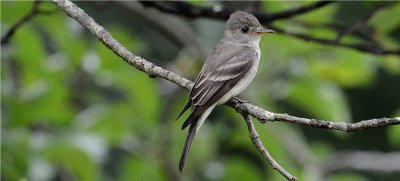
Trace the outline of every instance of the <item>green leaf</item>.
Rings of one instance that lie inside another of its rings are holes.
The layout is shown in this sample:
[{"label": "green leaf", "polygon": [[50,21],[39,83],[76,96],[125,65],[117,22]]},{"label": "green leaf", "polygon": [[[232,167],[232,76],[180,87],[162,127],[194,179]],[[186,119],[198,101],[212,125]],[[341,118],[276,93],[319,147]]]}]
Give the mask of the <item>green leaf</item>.
[{"label": "green leaf", "polygon": [[373,80],[377,64],[373,61],[379,61],[377,57],[369,55],[362,54],[358,52],[351,50],[340,48],[334,49],[330,52],[322,53],[311,58],[312,63],[311,66],[311,73],[318,77],[322,77],[323,78],[334,82],[339,85],[346,87],[354,87],[365,86],[371,84]]},{"label": "green leaf", "polygon": [[[29,26],[20,29],[18,34],[16,34],[13,40],[14,45],[19,48],[11,54],[11,59],[16,61],[21,75],[21,86],[18,92],[15,93],[16,97],[5,98],[9,101],[11,107],[10,112],[11,123],[15,125],[29,125],[35,122],[48,122],[58,124],[63,124],[70,121],[73,113],[70,109],[67,99],[68,99],[69,93],[65,86],[63,72],[52,71],[46,70],[45,65],[47,63],[45,60],[46,55],[44,46],[36,30]],[[59,110],[65,110],[60,113]]]},{"label": "green leaf", "polygon": [[[38,22],[45,31],[46,35],[50,37],[51,48],[58,53],[66,57],[67,65],[77,67],[81,65],[81,61],[84,54],[88,49],[88,42],[86,38],[88,34],[84,28],[77,22],[64,14],[63,12],[59,12],[48,16],[38,16],[35,20],[35,22]],[[96,39],[89,35],[90,40],[96,40]],[[98,41],[95,42],[98,43]]]},{"label": "green leaf", "polygon": [[98,50],[102,63],[102,67],[98,74],[107,74],[111,75],[111,84],[121,90],[126,97],[125,101],[125,110],[130,112],[135,115],[130,121],[135,129],[142,131],[156,125],[159,120],[159,115],[160,99],[159,95],[162,91],[157,87],[155,79],[151,79],[148,75],[142,72],[120,60],[120,58],[115,56],[110,50],[99,44]]},{"label": "green leaf", "polygon": [[366,178],[357,174],[351,173],[339,173],[334,175],[333,175],[329,177],[328,177],[327,181],[365,181],[370,180]]},{"label": "green leaf", "polygon": [[28,166],[29,140],[28,141],[29,136],[25,130],[17,130],[11,131],[9,130],[5,132],[2,129],[1,153],[1,178],[7,180],[16,180],[27,177]]},{"label": "green leaf", "polygon": [[389,142],[393,145],[399,147],[400,147],[400,126],[392,126],[388,127],[388,134]]},{"label": "green leaf", "polygon": [[187,2],[194,5],[199,6],[205,5],[207,2],[208,1],[200,0],[184,0]]},{"label": "green leaf", "polygon": [[137,158],[130,157],[130,158],[124,160],[121,166],[118,170],[120,174],[118,180],[121,181],[144,180],[142,179],[149,180],[155,180],[160,181],[165,180],[166,177],[163,174],[159,165],[160,163],[161,165],[160,160],[156,161],[152,161],[148,159],[150,158],[145,159]]},{"label": "green leaf", "polygon": [[293,80],[288,86],[288,95],[287,100],[296,106],[297,108],[307,112],[313,117],[317,118],[322,119],[337,121],[349,120],[350,116],[349,110],[344,96],[340,89],[336,85],[323,82],[316,80],[312,78],[304,78]]},{"label": "green leaf", "polygon": [[92,109],[90,114],[96,115],[96,122],[89,127],[89,130],[97,134],[101,135],[101,137],[109,142],[113,145],[119,144],[122,139],[128,135],[136,135],[131,129],[132,128],[131,124],[132,120],[138,119],[132,114],[132,110],[124,104],[120,103],[116,103],[111,106],[107,106],[97,107]]},{"label": "green leaf", "polygon": [[[334,21],[335,16],[334,16],[338,8],[337,4],[333,3],[331,4],[326,6],[322,8],[318,8],[313,11],[311,11],[308,13],[301,14],[300,16],[296,16],[295,18],[299,19],[302,21],[309,22],[314,24],[323,23],[328,23]],[[309,4],[313,3],[315,2],[306,2]],[[291,3],[286,3],[289,4],[293,4]]]},{"label": "green leaf", "polygon": [[315,141],[311,143],[310,142],[310,147],[313,153],[312,153],[315,157],[319,159],[323,159],[327,157],[331,154],[332,154],[333,149],[331,145],[328,143],[323,142],[319,141]]},{"label": "green leaf", "polygon": [[397,15],[400,10],[400,3],[394,3],[394,4],[387,7],[379,11],[373,16],[369,22],[369,24],[370,24],[376,28],[379,33],[382,33],[389,32],[400,26],[400,19],[396,17],[398,16]]},{"label": "green leaf", "polygon": [[67,173],[69,173],[78,180],[98,180],[100,175],[99,169],[96,165],[85,152],[74,147],[67,145],[57,144],[44,150],[44,154],[56,167],[66,169]]},{"label": "green leaf", "polygon": [[19,29],[19,32],[14,37],[12,41],[15,47],[19,47],[12,52],[11,59],[17,61],[18,64],[23,65],[21,68],[21,73],[23,77],[22,80],[22,85],[26,85],[35,81],[42,76],[42,68],[41,64],[45,57],[45,51],[43,42],[40,38],[39,34],[33,27],[29,26],[25,26],[24,28]]},{"label": "green leaf", "polygon": [[396,56],[386,56],[382,58],[382,65],[385,69],[386,70],[391,73],[398,75],[400,75],[400,57]]},{"label": "green leaf", "polygon": [[[387,132],[389,141],[391,144],[397,147],[400,147],[400,126],[396,125],[392,126],[390,126],[387,128],[388,130]],[[394,117],[398,117],[396,118],[400,119],[400,108],[398,108],[398,109],[394,115],[392,116]]]},{"label": "green leaf", "polygon": [[[11,24],[14,24],[20,20],[27,14],[29,13],[34,3],[29,1],[1,1],[1,22],[3,26],[3,23],[9,25],[7,26],[11,26]],[[2,27],[2,34],[3,32],[3,28],[5,27]]]},{"label": "green leaf", "polygon": [[230,181],[233,180],[250,180],[254,181],[259,180],[265,180],[265,176],[260,173],[262,172],[258,172],[258,168],[253,164],[247,160],[243,159],[239,157],[235,157],[233,158],[227,159],[224,163],[225,168],[224,169],[225,174],[222,180]]}]

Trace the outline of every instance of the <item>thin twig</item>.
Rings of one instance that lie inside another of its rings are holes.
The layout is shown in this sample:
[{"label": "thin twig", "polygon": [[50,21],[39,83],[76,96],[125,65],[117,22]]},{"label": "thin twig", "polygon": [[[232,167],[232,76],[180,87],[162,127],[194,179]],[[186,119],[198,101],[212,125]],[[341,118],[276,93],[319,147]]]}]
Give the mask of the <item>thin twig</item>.
[{"label": "thin twig", "polygon": [[31,11],[26,15],[19,21],[12,26],[4,35],[1,39],[1,43],[2,45],[8,43],[8,42],[12,36],[16,31],[19,27],[28,22],[35,16],[37,15],[39,5],[41,1],[34,1],[33,4]]},{"label": "thin twig", "polygon": [[296,181],[298,179],[289,173],[274,160],[268,151],[263,145],[259,138],[259,135],[256,130],[253,123],[250,115],[243,115],[243,117],[247,125],[249,133],[249,136],[251,140],[256,148],[268,162],[272,167],[280,173],[288,180],[292,181]]},{"label": "thin twig", "polygon": [[400,49],[396,50],[387,50],[383,49],[378,46],[371,46],[360,44],[341,43],[333,39],[325,39],[313,37],[312,36],[300,33],[297,33],[286,31],[280,28],[273,26],[270,27],[275,30],[277,32],[281,33],[301,39],[306,41],[310,41],[328,45],[342,47],[351,48],[362,52],[371,53],[379,55],[388,55],[393,54],[400,55]]},{"label": "thin twig", "polygon": [[[339,32],[346,31],[346,30],[348,27],[342,24],[338,23],[335,24],[331,23],[314,23],[306,21],[298,20],[299,19],[294,19],[290,21],[293,24],[297,24],[306,28],[322,28],[326,30],[333,30],[337,32]],[[367,34],[366,34],[359,30],[361,29],[356,29],[350,32],[348,32],[346,33],[362,40],[366,43],[370,44],[374,44],[380,46],[378,42],[372,37]]]},{"label": "thin twig", "polygon": [[31,20],[38,15],[41,14],[49,15],[55,12],[56,11],[51,11],[41,10],[40,11],[39,6],[42,1],[34,1],[33,4],[31,11],[27,14],[20,20],[13,25],[11,27],[1,38],[1,45],[8,43],[11,38],[18,29],[19,28],[23,25]]}]

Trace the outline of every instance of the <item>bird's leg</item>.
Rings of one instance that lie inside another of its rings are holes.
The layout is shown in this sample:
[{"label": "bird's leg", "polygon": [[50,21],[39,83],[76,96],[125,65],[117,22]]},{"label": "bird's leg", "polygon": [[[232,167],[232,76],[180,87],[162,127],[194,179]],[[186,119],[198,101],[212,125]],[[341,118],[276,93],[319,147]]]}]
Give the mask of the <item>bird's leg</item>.
[{"label": "bird's leg", "polygon": [[233,97],[230,101],[232,102],[230,103],[233,103],[235,110],[240,113],[240,110],[238,109],[240,105],[244,103],[248,103],[250,101],[246,101],[241,99],[237,97]]}]

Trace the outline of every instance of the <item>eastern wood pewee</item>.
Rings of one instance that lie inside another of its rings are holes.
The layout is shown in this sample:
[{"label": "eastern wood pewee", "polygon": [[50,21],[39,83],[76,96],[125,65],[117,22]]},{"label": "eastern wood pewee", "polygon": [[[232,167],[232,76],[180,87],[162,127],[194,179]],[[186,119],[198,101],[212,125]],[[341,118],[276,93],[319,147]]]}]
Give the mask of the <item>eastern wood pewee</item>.
[{"label": "eastern wood pewee", "polygon": [[190,92],[188,102],[178,116],[178,118],[191,106],[191,113],[182,126],[182,130],[189,126],[189,131],[185,143],[179,165],[179,170],[181,174],[185,165],[194,136],[215,106],[225,103],[231,98],[237,95],[245,89],[253,79],[257,71],[261,54],[259,44],[262,35],[275,32],[272,30],[264,29],[259,22],[253,15],[241,11],[237,11],[231,15],[227,22],[223,36],[213,51],[208,57],[195,81],[194,85]]}]

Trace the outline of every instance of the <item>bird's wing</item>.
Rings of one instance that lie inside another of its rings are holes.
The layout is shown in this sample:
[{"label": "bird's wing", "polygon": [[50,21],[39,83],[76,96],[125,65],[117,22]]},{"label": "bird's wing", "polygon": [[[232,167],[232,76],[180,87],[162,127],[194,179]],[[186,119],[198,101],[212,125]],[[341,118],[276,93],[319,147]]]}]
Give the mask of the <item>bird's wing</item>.
[{"label": "bird's wing", "polygon": [[191,102],[192,108],[192,113],[183,124],[182,129],[186,128],[189,125],[197,120],[205,110],[214,104],[219,100],[230,90],[234,87],[241,78],[243,78],[250,69],[255,61],[256,53],[253,49],[245,47],[233,47],[220,54],[216,49],[206,61],[208,61],[203,68],[195,82],[195,83],[189,95],[189,102]]}]

